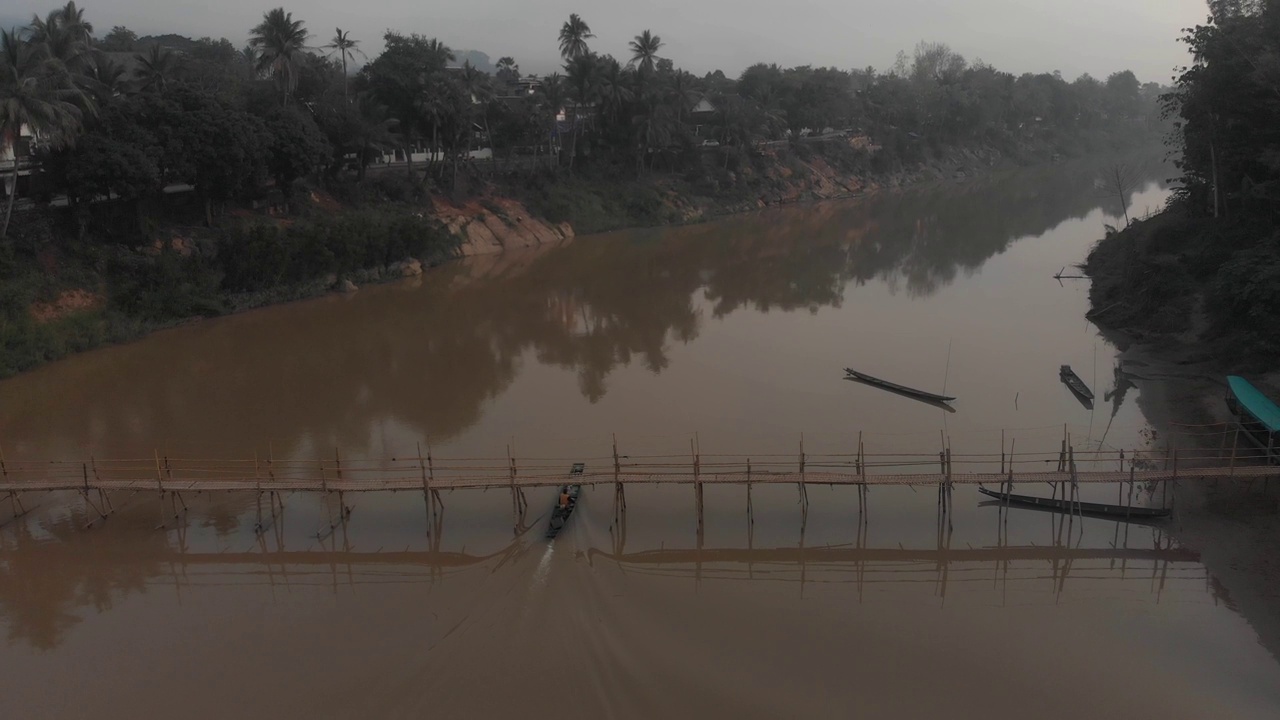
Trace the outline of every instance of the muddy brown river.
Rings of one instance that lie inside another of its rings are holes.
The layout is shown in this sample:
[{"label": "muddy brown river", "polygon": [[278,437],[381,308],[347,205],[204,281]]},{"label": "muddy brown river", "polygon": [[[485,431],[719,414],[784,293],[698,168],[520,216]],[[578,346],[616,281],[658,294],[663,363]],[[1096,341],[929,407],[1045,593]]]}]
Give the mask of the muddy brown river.
[{"label": "muddy brown river", "polygon": [[[78,494],[27,494],[22,518],[0,497],[0,714],[7,718],[518,718],[1272,718],[1280,716],[1280,666],[1196,554],[1154,527],[1011,510],[1005,523],[972,487],[956,488],[950,528],[939,528],[933,489],[873,488],[862,510],[854,488],[810,487],[806,514],[792,486],[756,487],[749,521],[744,487],[709,487],[699,534],[691,487],[633,487],[619,517],[611,487],[588,488],[568,527],[553,544],[542,537],[554,490],[531,491],[524,526],[514,530],[506,491],[445,492],[439,516],[429,522],[421,493],[348,495],[351,517],[335,525],[336,499],[294,493],[261,533],[253,494],[193,495],[180,517],[161,514],[155,493],[116,493],[106,522]],[[947,437],[955,453],[999,453],[1003,437],[1022,451],[1057,449],[1065,432],[1077,450],[1147,449],[1164,431],[1144,419],[1137,389],[1115,372],[1116,351],[1087,320],[1087,280],[1062,279],[1121,210],[1093,184],[1099,167],[1078,163],[735,217],[703,225],[586,236],[564,246],[464,260],[415,279],[172,329],[131,344],[90,352],[0,383],[0,445],[7,460],[173,457],[379,458],[414,454],[420,442],[438,457],[601,458],[610,454],[687,456],[693,437],[702,453],[782,454],[854,451],[860,432],[868,452],[936,452]],[[958,398],[953,413],[842,380],[845,367]],[[1098,397],[1088,409],[1058,381],[1058,366],[1069,363]],[[1169,191],[1154,180],[1133,195],[1131,214],[1158,209]],[[1084,499],[1115,500],[1115,487],[1086,488]]]}]

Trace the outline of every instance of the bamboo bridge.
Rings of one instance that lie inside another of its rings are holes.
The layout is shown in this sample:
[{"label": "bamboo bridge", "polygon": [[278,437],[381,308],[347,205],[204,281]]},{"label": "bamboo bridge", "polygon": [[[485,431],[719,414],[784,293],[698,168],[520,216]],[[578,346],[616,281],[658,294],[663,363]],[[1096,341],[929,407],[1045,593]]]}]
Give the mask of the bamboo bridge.
[{"label": "bamboo bridge", "polygon": [[849,486],[857,489],[860,504],[866,500],[868,488],[880,486],[938,486],[940,513],[949,509],[951,490],[955,485],[994,485],[1011,489],[1015,483],[1047,483],[1065,502],[1077,501],[1081,484],[1115,484],[1122,487],[1117,502],[1123,502],[1123,486],[1128,485],[1131,506],[1135,486],[1163,489],[1166,503],[1169,485],[1182,481],[1267,478],[1280,474],[1280,468],[1257,463],[1266,453],[1241,446],[1241,433],[1226,428],[1220,448],[1163,449],[1154,451],[1076,450],[1065,430],[1059,447],[1053,452],[1016,452],[1016,445],[1005,449],[1002,437],[1000,453],[955,453],[944,435],[937,453],[867,453],[860,434],[853,453],[807,453],[801,437],[796,453],[747,456],[701,453],[696,438],[691,438],[687,455],[621,455],[615,438],[610,455],[548,458],[493,457],[441,457],[420,448],[408,457],[344,459],[337,448],[332,459],[277,459],[272,456],[232,459],[168,457],[157,451],[145,458],[36,461],[6,460],[0,451],[0,493],[6,493],[16,516],[24,513],[21,494],[40,491],[74,491],[99,497],[94,509],[105,519],[112,511],[110,492],[157,492],[162,502],[168,497],[176,514],[183,493],[254,492],[270,498],[272,516],[283,493],[336,493],[346,513],[345,493],[421,491],[430,511],[442,491],[477,489],[509,489],[517,522],[525,514],[525,489],[566,485],[614,485],[616,504],[624,508],[626,486],[675,484],[692,485],[700,519],[706,485],[738,485],[747,487],[749,512],[751,488],[756,485],[795,485],[805,505],[809,485]]}]

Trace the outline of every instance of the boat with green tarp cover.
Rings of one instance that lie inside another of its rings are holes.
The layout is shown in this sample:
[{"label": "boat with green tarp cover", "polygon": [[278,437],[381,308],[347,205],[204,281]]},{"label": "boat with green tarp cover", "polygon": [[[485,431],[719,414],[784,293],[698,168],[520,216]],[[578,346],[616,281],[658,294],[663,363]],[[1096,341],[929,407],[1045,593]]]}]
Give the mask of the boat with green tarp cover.
[{"label": "boat with green tarp cover", "polygon": [[1265,456],[1271,463],[1280,463],[1280,407],[1243,377],[1237,376],[1227,376],[1228,387],[1226,401],[1228,408],[1237,419],[1238,425],[1244,436],[1265,451]]}]

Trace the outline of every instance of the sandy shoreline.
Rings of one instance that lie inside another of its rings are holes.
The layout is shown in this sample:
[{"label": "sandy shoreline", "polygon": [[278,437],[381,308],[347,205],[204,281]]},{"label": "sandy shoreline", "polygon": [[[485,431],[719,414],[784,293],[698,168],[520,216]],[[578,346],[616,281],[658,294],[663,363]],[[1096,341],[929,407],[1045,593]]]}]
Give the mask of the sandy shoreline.
[{"label": "sandy shoreline", "polygon": [[[1166,528],[1179,542],[1198,551],[1209,572],[1218,579],[1231,607],[1241,613],[1257,632],[1261,643],[1275,657],[1280,658],[1280,467],[1276,478],[1269,481],[1202,483],[1180,483],[1176,489],[1176,514]],[[1119,356],[1126,370],[1133,373],[1140,392],[1138,403],[1144,415],[1161,436],[1184,448],[1196,444],[1197,438],[1179,430],[1179,426],[1221,423],[1230,419],[1223,399],[1227,369],[1200,358],[1194,348],[1175,344],[1131,344],[1110,330],[1103,334],[1124,349]],[[1280,372],[1250,377],[1273,397],[1280,396]]]}]

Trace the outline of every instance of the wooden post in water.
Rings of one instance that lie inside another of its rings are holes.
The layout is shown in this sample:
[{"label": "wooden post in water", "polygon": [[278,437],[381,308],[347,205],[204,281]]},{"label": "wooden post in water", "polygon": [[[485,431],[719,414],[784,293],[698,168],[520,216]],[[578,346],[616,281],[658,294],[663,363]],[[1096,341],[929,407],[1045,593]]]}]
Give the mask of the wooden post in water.
[{"label": "wooden post in water", "polygon": [[154,449],[154,454],[160,515],[161,520],[160,527],[164,527],[166,520],[164,507],[163,503],[165,498],[163,479],[158,451],[158,449]]},{"label": "wooden post in water", "polygon": [[697,528],[700,538],[703,528],[703,488],[700,479],[700,462],[698,449],[695,443],[695,439],[691,438],[690,443],[693,464],[692,466],[694,479],[695,493],[695,502],[697,517]]},{"label": "wooden post in water", "polygon": [[90,466],[94,479],[95,485],[97,486],[101,504],[108,509],[108,514],[111,514],[115,511],[109,495],[103,490],[100,476],[96,466],[96,460],[91,455]]},{"label": "wooden post in water", "polygon": [[1005,471],[1005,431],[1006,430],[1002,429],[1001,434],[1001,450],[1000,459],[1001,463],[1000,470],[1000,474],[1003,475]]},{"label": "wooden post in water", "polygon": [[162,470],[161,469],[160,458],[158,454],[158,449],[154,451],[157,482],[157,488],[160,493],[163,494],[164,490]]},{"label": "wooden post in water", "polygon": [[1006,521],[1008,515],[1008,511],[1010,504],[1009,494],[1011,494],[1014,486],[1014,469],[1016,453],[1016,437],[1011,440],[1007,474],[1008,489],[1004,498],[1005,512]]},{"label": "wooden post in water", "polygon": [[[1117,484],[1117,506],[1123,505],[1123,478]],[[1124,464],[1124,452],[1122,448],[1119,452],[1119,472],[1123,474]]]},{"label": "wooden post in water", "polygon": [[746,480],[747,502],[747,512],[750,525],[754,522],[753,514],[751,464],[749,456],[746,460]]},{"label": "wooden post in water", "polygon": [[855,470],[859,476],[864,478],[865,474],[863,470],[863,458],[862,454],[863,450],[862,436],[862,432],[859,431],[856,451]]},{"label": "wooden post in water", "polygon": [[1079,477],[1075,473],[1075,448],[1069,446],[1066,450],[1071,476],[1071,497],[1068,503],[1068,509],[1073,514],[1079,514],[1080,506],[1080,490]]},{"label": "wooden post in water", "polygon": [[1126,507],[1126,522],[1129,520],[1133,503],[1133,499],[1135,484],[1135,477],[1136,469],[1135,464],[1131,458],[1130,464],[1128,500]]},{"label": "wooden post in water", "polygon": [[807,499],[807,490],[805,469],[806,459],[804,448],[803,433],[800,438],[799,473],[800,473],[799,492],[802,506],[806,512],[808,504]]},{"label": "wooden post in water", "polygon": [[867,465],[862,431],[859,431],[858,448],[858,453],[859,459],[858,468],[861,482],[859,488],[859,509],[861,514],[866,497],[867,485],[867,473],[866,471]]},{"label": "wooden post in water", "polygon": [[428,477],[426,464],[422,452],[422,447],[421,442],[417,442],[416,445],[424,495],[424,501],[427,513],[428,521],[428,529],[430,529],[431,515],[431,507],[430,484]]},{"label": "wooden post in water", "polygon": [[1068,443],[1067,425],[1064,423],[1063,430],[1063,437],[1059,457],[1057,472],[1064,472],[1066,463],[1066,454]]},{"label": "wooden post in water", "polygon": [[268,448],[267,471],[269,479],[272,484],[272,488],[269,492],[269,497],[271,513],[273,518],[275,517],[276,507],[276,501],[275,480],[273,464],[273,444],[269,440]]},{"label": "wooden post in water", "polygon": [[[174,516],[177,517],[178,513],[177,505],[181,503],[183,512],[187,510],[184,500],[181,495],[180,490],[173,490],[171,493],[171,505],[173,506]],[[173,476],[169,459],[166,455],[164,458],[164,469],[171,488],[174,487]]]},{"label": "wooden post in water", "polygon": [[945,501],[949,512],[952,502],[953,483],[952,474],[952,455],[951,448],[948,446],[945,451],[946,455],[946,496]]},{"label": "wooden post in water", "polygon": [[1233,477],[1236,460],[1239,435],[1239,428],[1235,429],[1229,468],[1229,477]]},{"label": "wooden post in water", "polygon": [[617,445],[616,434],[612,434],[612,445],[613,465],[615,485],[615,495],[614,499],[615,509],[615,518],[620,518],[620,514],[625,508],[625,499],[623,486],[620,480],[620,458]]},{"label": "wooden post in water", "polygon": [[428,477],[432,486],[430,494],[434,505],[443,510],[444,503],[438,489],[435,487],[434,478],[433,456],[431,447],[428,439],[426,460],[427,464]]},{"label": "wooden post in water", "polygon": [[511,500],[513,512],[513,526],[518,532],[519,522],[519,503],[516,491],[516,465],[511,452],[510,443],[507,446],[507,456],[509,467],[509,479],[511,494]]},{"label": "wooden post in water", "polygon": [[335,446],[335,466],[337,478],[340,484],[338,490],[340,510],[340,517],[345,518],[348,514],[348,510],[345,501],[344,491],[341,484],[343,480],[343,475],[339,448]]}]

